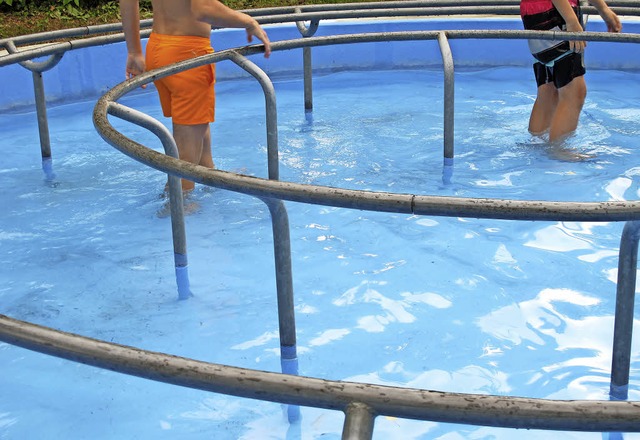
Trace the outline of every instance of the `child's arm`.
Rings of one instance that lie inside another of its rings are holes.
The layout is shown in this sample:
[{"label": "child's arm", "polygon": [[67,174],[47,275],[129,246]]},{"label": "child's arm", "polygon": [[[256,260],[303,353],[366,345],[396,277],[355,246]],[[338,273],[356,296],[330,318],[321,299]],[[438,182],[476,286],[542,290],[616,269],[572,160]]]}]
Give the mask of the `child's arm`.
[{"label": "child's arm", "polygon": [[608,32],[614,32],[616,33],[621,31],[622,25],[618,17],[608,6],[604,0],[589,0],[590,4],[595,7],[599,14],[605,22],[607,24]]},{"label": "child's arm", "polygon": [[139,11],[139,4],[138,0],[120,0],[120,8],[128,55],[126,63],[126,78],[130,78],[144,72],[145,68],[145,64],[144,55],[142,51],[140,38]]},{"label": "child's arm", "polygon": [[248,15],[228,7],[218,0],[191,0],[191,9],[193,14],[197,20],[207,23],[214,27],[243,28],[246,30],[248,42],[251,42],[254,36],[264,43],[265,49],[265,57],[269,57],[271,51],[270,42],[266,33],[254,18]]},{"label": "child's arm", "polygon": [[[552,0],[553,5],[563,18],[566,24],[566,30],[569,32],[583,32],[583,29],[576,14],[572,8],[568,0]],[[579,53],[583,52],[586,45],[586,41],[570,41],[570,47],[574,52]],[[603,2],[603,0],[593,0]]]}]

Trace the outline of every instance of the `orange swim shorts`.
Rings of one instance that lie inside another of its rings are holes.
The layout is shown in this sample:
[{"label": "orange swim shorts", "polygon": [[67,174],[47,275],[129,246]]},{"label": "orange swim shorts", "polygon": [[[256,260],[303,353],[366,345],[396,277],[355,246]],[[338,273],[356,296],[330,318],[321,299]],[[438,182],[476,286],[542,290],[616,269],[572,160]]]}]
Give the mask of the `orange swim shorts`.
[{"label": "orange swim shorts", "polygon": [[[215,64],[208,64],[158,79],[154,83],[158,92],[164,116],[171,117],[174,123],[184,125],[206,124],[214,121],[215,115],[215,94],[214,90],[215,76]],[[146,48],[146,68],[150,70],[214,52],[209,39],[196,36],[179,36],[151,33]]]}]

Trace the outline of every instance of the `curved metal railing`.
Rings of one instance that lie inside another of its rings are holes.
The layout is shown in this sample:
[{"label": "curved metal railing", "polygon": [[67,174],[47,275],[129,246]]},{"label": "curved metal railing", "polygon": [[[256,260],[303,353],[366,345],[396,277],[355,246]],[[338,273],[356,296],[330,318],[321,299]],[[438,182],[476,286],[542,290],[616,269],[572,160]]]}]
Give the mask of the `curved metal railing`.
[{"label": "curved metal railing", "polygon": [[[274,93],[268,76],[245,57],[261,52],[260,45],[223,51],[143,74],[114,88],[99,100],[94,113],[94,124],[103,138],[124,153],[170,175],[174,251],[184,251],[182,268],[186,269],[186,244],[184,240],[184,223],[178,177],[182,177],[204,184],[255,196],[266,202],[274,220],[274,233],[287,235],[274,240],[275,246],[282,362],[284,375],[200,362],[89,339],[22,322],[0,315],[0,339],[19,346],[95,366],[173,384],[239,396],[290,404],[289,420],[296,418],[295,405],[342,410],[346,414],[343,438],[371,439],[375,416],[383,415],[426,420],[521,428],[597,431],[640,431],[640,413],[635,402],[582,401],[576,402],[439,392],[296,377],[295,331],[288,237],[288,224],[282,200],[295,201],[367,210],[425,215],[525,220],[594,221],[627,221],[621,242],[611,390],[612,398],[626,398],[628,382],[638,244],[640,233],[640,202],[553,202],[458,198],[348,190],[278,181],[277,128]],[[269,180],[217,171],[179,161],[171,134],[160,123],[116,102],[123,95],[158,76],[162,76],[224,59],[231,60],[252,74],[263,86],[267,110]],[[488,38],[519,39],[533,37],[533,33],[525,31],[465,31],[405,32],[324,37],[311,37],[320,18],[356,18],[338,16],[346,5],[327,11],[319,7],[300,7],[291,14],[287,8],[273,8],[260,15],[260,22],[296,21],[304,39],[272,43],[274,51],[346,43],[427,39],[439,40],[445,70],[452,69],[447,40],[453,38]],[[107,113],[147,127],[162,140],[167,155],[156,152],[120,134],[108,122]],[[593,41],[640,42],[640,35],[609,35],[596,33],[566,34],[562,38]],[[453,125],[445,130],[444,160],[453,158]],[[189,294],[187,270],[179,273],[179,261],[176,257],[176,276],[186,298]],[[387,6],[397,3],[396,15],[413,15],[413,9],[404,7],[406,2],[385,2]],[[75,48],[68,42],[66,49],[37,48],[38,54],[52,55]],[[7,44],[15,63],[27,61],[12,42]],[[380,4],[370,4],[368,11],[392,13]],[[424,4],[446,6],[446,1],[432,2],[410,2],[411,6]],[[555,35],[535,33],[535,38],[557,39]],[[454,85],[445,80],[445,97]],[[632,5],[630,1],[609,2],[614,5]],[[518,2],[502,0],[490,4],[514,4]],[[627,15],[639,15],[640,9],[636,7]],[[308,29],[299,20],[312,20]],[[444,114],[453,115],[453,107],[447,107]],[[85,40],[75,47],[94,44]],[[456,13],[469,13],[460,6]],[[468,1],[464,5],[487,3]]]},{"label": "curved metal railing", "polygon": [[[261,24],[270,24],[340,19],[347,19],[402,17],[448,16],[487,14],[496,15],[519,15],[519,0],[412,0],[408,1],[392,1],[294,6],[256,9],[242,11],[252,16]],[[0,48],[8,52],[4,55],[0,55],[0,67],[11,64],[66,51],[124,41],[121,23],[82,27],[6,38],[0,40]],[[636,0],[608,0],[607,4],[617,13],[622,16],[640,16],[640,9]],[[152,24],[152,19],[141,20],[142,36],[148,36]],[[584,14],[596,14],[595,8],[586,5],[583,9]],[[52,42],[60,39],[74,39],[66,42]],[[44,45],[33,46],[45,42],[51,42]],[[118,33],[111,35],[100,35],[114,32]]]},{"label": "curved metal railing", "polygon": [[0,334],[4,341],[28,349],[93,366],[157,381],[201,390],[281,403],[345,411],[346,417],[343,438],[356,439],[371,438],[374,417],[382,415],[412,419],[514,428],[586,431],[640,431],[639,402],[613,401],[568,401],[473,394],[453,393],[293,376],[210,363],[135,348],[83,337],[24,322],[0,315]]}]

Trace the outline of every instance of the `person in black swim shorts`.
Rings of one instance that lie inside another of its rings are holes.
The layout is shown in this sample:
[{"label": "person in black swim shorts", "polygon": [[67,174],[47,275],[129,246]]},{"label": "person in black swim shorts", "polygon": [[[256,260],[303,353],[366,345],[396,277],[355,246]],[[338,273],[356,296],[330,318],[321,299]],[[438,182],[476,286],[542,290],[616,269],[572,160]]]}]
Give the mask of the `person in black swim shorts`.
[{"label": "person in black swim shorts", "polygon": [[[583,57],[586,41],[529,40],[529,46],[532,54],[536,60],[533,67],[537,85],[537,95],[529,121],[529,133],[538,136],[548,134],[549,143],[556,143],[565,139],[575,131],[586,96],[587,89],[584,77],[585,71]],[[579,9],[579,0],[521,0],[520,11],[524,27],[528,30],[555,30],[571,32],[584,32]],[[604,0],[588,0],[594,6],[606,24],[609,32],[620,32],[622,28],[619,18],[607,5]]]}]

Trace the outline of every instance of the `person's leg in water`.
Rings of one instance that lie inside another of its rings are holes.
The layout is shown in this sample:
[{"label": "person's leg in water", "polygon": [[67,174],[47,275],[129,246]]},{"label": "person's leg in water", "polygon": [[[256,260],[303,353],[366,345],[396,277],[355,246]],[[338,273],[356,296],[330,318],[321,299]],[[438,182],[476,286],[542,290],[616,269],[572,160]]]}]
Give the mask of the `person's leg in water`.
[{"label": "person's leg in water", "polygon": [[550,67],[538,62],[534,64],[534,72],[538,86],[536,99],[529,120],[529,132],[535,136],[547,135],[547,141],[550,146],[549,153],[557,159],[573,161],[579,161],[591,158],[591,155],[579,153],[572,149],[565,146],[565,140],[576,131],[581,113],[586,97],[587,88],[584,75],[585,71],[581,54],[573,53],[557,61]]},{"label": "person's leg in water", "polygon": [[[214,168],[214,163],[212,157],[210,128],[210,124],[206,124],[186,125],[173,123],[173,136],[177,146],[180,159],[195,164],[210,168]],[[185,214],[190,214],[199,210],[199,204],[192,200],[186,202],[195,187],[195,182],[182,178],[181,185],[183,195],[184,209]],[[170,214],[170,202],[168,199],[161,209],[156,213],[158,217],[168,217]],[[167,180],[162,198],[166,199],[169,194],[169,184]]]},{"label": "person's leg in water", "polygon": [[[209,168],[214,168],[211,149],[210,124],[185,125],[173,123],[173,135],[177,145],[180,159]],[[183,192],[187,193],[193,190],[195,186],[194,182],[186,179],[181,179]]]},{"label": "person's leg in water", "polygon": [[542,136],[548,132],[558,104],[558,91],[552,82],[547,82],[547,83],[540,85],[537,90],[537,95],[530,115],[528,131],[535,136]]},{"label": "person's leg in water", "polygon": [[549,132],[549,143],[560,143],[572,134],[576,130],[582,108],[586,98],[586,84],[583,75],[575,78],[566,85],[558,89],[553,83],[547,83],[538,87],[536,99],[529,120],[529,132],[536,137]]},{"label": "person's leg in water", "polygon": [[558,89],[558,101],[551,123],[549,130],[549,143],[556,144],[561,142],[574,133],[578,125],[579,118],[586,98],[587,89],[584,76],[578,76],[566,85]]}]

